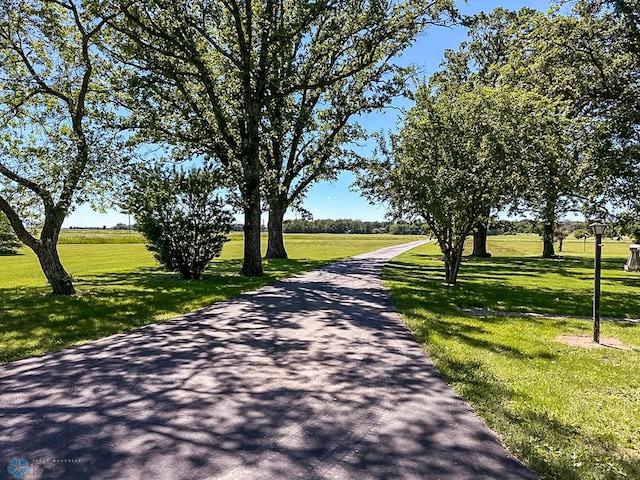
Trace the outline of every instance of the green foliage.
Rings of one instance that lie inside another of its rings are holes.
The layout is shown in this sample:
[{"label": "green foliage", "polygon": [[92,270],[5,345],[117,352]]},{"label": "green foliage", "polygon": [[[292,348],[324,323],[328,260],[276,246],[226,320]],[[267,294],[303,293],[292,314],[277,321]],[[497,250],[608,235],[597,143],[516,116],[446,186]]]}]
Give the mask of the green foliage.
[{"label": "green foliage", "polygon": [[416,221],[411,223],[403,222],[398,222],[393,224],[389,226],[389,233],[395,235],[424,235],[429,233],[429,229],[427,225],[420,221]]},{"label": "green foliage", "polygon": [[596,127],[589,132],[590,137],[585,154],[589,157],[592,168],[590,181],[586,183],[585,192],[589,194],[592,211],[610,209],[611,198],[616,198],[615,210],[619,211],[623,206],[631,210],[640,211],[638,203],[640,179],[639,169],[640,147],[640,85],[637,80],[640,69],[640,21],[638,0],[578,1],[573,9],[575,13],[574,28],[563,43],[567,45],[565,55],[573,55],[565,60],[582,78],[579,91],[587,114],[598,120]]},{"label": "green foliage", "polygon": [[153,252],[156,259],[169,270],[178,271],[183,279],[200,279],[203,271],[211,260],[219,255],[231,229],[232,215],[225,207],[225,199],[216,194],[221,182],[219,174],[208,167],[195,168],[187,172],[176,168],[164,169],[160,166],[150,168],[139,168],[132,176],[132,184],[127,193],[126,207],[136,218],[137,228],[149,242],[148,249]]},{"label": "green foliage", "polygon": [[373,201],[387,201],[396,218],[422,218],[438,241],[445,258],[445,277],[448,284],[455,285],[466,238],[479,220],[483,219],[489,207],[502,203],[504,198],[509,195],[520,178],[521,161],[529,140],[523,122],[527,118],[525,113],[538,98],[516,90],[485,87],[463,88],[435,88],[424,85],[417,91],[415,105],[406,115],[400,135],[392,136],[392,152],[385,151],[386,145],[382,145],[386,158],[372,161],[367,172],[360,176],[358,182],[365,194]]},{"label": "green foliage", "polygon": [[382,108],[407,87],[407,69],[396,65],[391,59],[411,44],[426,25],[438,20],[442,11],[453,7],[452,0],[374,0],[370,1],[340,0],[332,2],[208,1],[181,2],[156,0],[149,1],[114,1],[124,12],[117,20],[117,28],[127,36],[118,45],[121,56],[136,58],[129,85],[129,105],[145,139],[169,144],[205,155],[224,169],[229,188],[235,192],[244,211],[247,240],[243,273],[257,276],[261,273],[259,243],[261,198],[266,201],[279,229],[287,207],[300,201],[312,183],[320,179],[335,178],[337,171],[354,157],[344,146],[362,137],[363,131],[351,121],[354,116]]},{"label": "green foliage", "polygon": [[612,227],[614,235],[627,235],[631,237],[635,243],[640,243],[640,221],[637,216],[628,213],[624,213],[619,215]]},{"label": "green foliage", "polygon": [[0,255],[14,254],[17,253],[17,250],[22,244],[18,239],[12,229],[6,216],[0,210]]},{"label": "green foliage", "polygon": [[55,294],[73,294],[74,290],[70,276],[64,269],[55,250],[62,223],[74,206],[102,193],[117,170],[116,166],[125,151],[118,131],[110,127],[116,117],[107,85],[112,68],[103,51],[105,19],[96,16],[86,2],[71,0],[56,1],[0,0],[0,210],[6,214],[18,238],[38,255],[44,272]]},{"label": "green foliage", "polygon": [[[556,340],[559,335],[591,336],[592,322],[575,318],[540,318],[493,315],[477,318],[458,309],[475,307],[505,311],[533,312],[573,316],[590,315],[593,275],[593,246],[583,253],[583,241],[566,239],[564,259],[538,259],[540,241],[536,236],[488,237],[493,257],[489,259],[470,258],[460,276],[465,289],[438,289],[441,264],[436,245],[424,246],[395,258],[384,271],[385,284],[390,288],[394,301],[417,340],[423,344],[442,375],[460,393],[517,457],[533,468],[542,479],[594,480],[640,478],[640,370],[631,367],[640,363],[640,324],[603,322],[603,336],[614,337],[635,350],[630,351],[613,348],[587,349],[567,345]],[[602,283],[603,315],[637,317],[640,305],[637,293],[640,277],[622,270],[628,251],[624,244],[605,240]]]},{"label": "green foliage", "polygon": [[298,219],[293,220],[285,220],[283,223],[283,231],[286,233],[331,233],[338,234],[342,233],[359,234],[372,234],[389,233],[395,235],[422,235],[428,233],[425,225],[421,222],[408,223],[404,222],[397,223],[373,221],[375,222],[347,219],[339,219],[335,220],[329,219],[310,220]]},{"label": "green foliage", "polygon": [[[565,204],[556,206],[558,212],[565,210],[578,200],[587,216],[600,217],[611,207],[613,197],[616,211],[624,206],[633,208],[637,200],[640,107],[637,77],[640,70],[640,57],[637,50],[637,2],[613,1],[580,1],[575,3],[570,15],[536,13],[530,20],[513,32],[518,38],[518,48],[514,50],[509,67],[504,72],[509,81],[543,92],[550,98],[566,102],[568,108],[565,115],[572,120],[573,128],[569,130],[573,160],[567,157],[555,166],[551,173],[559,172],[557,197]],[[531,180],[537,182],[535,175]]]},{"label": "green foliage", "polygon": [[573,234],[576,239],[581,239],[588,238],[590,235],[588,231],[584,229],[577,229],[573,231]]}]

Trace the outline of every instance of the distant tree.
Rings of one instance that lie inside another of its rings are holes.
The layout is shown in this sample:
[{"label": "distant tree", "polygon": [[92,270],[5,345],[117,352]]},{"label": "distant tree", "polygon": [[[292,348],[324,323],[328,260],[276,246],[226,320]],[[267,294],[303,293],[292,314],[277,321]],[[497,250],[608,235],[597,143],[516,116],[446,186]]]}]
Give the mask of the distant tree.
[{"label": "distant tree", "polygon": [[577,229],[572,232],[575,238],[578,239],[588,238],[590,235],[588,231],[584,229]]},{"label": "distant tree", "polygon": [[555,229],[554,236],[557,241],[559,245],[559,252],[563,252],[563,243],[565,239],[569,236],[569,232],[565,225],[559,224],[558,224]]},{"label": "distant tree", "polygon": [[350,231],[350,233],[359,234],[366,234],[379,233],[380,230],[386,230],[386,223],[382,222],[364,222],[360,220],[342,219],[344,220],[325,220],[293,219],[288,219],[283,222],[283,229],[284,233],[344,233],[341,229]]},{"label": "distant tree", "polygon": [[17,237],[12,229],[6,216],[4,213],[0,212],[0,255],[14,254],[17,253],[17,249],[22,246],[22,244]]},{"label": "distant tree", "polygon": [[106,19],[96,17],[82,2],[73,0],[0,0],[0,209],[7,217],[18,238],[35,253],[54,294],[69,295],[76,293],[71,278],[58,257],[57,244],[63,220],[75,205],[88,199],[98,180],[112,172],[115,161],[122,156],[117,133],[104,127],[113,117],[107,85],[111,69],[101,50]]},{"label": "distant tree", "polygon": [[225,200],[217,193],[222,182],[218,173],[207,167],[193,169],[188,172],[176,168],[164,169],[160,166],[150,168],[139,168],[132,175],[131,185],[125,193],[126,197],[125,205],[128,211],[134,214],[137,222],[137,228],[149,242],[147,247],[161,264],[170,270],[179,272],[183,279],[200,279],[203,271],[212,259],[220,255],[223,246],[231,229],[233,217],[225,207]]},{"label": "distant tree", "polygon": [[408,222],[398,222],[390,225],[389,229],[389,233],[395,235],[418,235],[423,234],[422,222],[406,223]]}]

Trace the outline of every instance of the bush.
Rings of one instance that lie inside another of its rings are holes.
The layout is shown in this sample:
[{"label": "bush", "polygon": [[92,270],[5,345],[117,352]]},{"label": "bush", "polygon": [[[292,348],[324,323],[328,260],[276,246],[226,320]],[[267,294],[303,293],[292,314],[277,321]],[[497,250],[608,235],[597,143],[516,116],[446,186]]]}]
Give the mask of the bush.
[{"label": "bush", "polygon": [[232,216],[225,208],[225,202],[216,192],[222,182],[217,172],[207,167],[193,169],[188,172],[175,168],[163,170],[160,166],[152,168],[144,168],[132,175],[131,187],[126,194],[126,205],[137,221],[137,228],[149,242],[147,248],[152,251],[157,260],[169,270],[179,272],[183,279],[200,279],[203,271],[211,260],[220,255],[224,243],[231,228]]},{"label": "bush", "polygon": [[7,255],[16,254],[18,249],[23,244],[18,239],[11,226],[8,219],[4,213],[0,212],[0,255]]},{"label": "bush", "polygon": [[588,238],[590,236],[589,232],[584,229],[577,229],[572,232],[575,238],[578,239]]}]

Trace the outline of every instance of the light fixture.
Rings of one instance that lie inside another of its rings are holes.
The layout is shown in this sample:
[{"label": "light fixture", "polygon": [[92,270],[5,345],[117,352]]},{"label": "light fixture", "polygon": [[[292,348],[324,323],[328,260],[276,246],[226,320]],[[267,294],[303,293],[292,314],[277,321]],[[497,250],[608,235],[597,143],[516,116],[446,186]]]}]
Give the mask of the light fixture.
[{"label": "light fixture", "polygon": [[592,223],[589,226],[592,230],[595,235],[603,235],[607,224],[603,223],[601,220],[597,220]]}]

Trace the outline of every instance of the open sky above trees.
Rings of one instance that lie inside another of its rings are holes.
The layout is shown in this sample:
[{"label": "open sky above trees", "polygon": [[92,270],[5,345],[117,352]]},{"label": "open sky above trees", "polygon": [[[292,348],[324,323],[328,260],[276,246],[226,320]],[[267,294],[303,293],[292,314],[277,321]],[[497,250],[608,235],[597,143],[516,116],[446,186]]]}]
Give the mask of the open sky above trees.
[{"label": "open sky above trees", "polygon": [[[367,221],[379,221],[384,219],[386,209],[384,205],[372,206],[358,193],[349,190],[354,178],[351,173],[342,173],[337,182],[320,182],[311,188],[303,205],[316,219],[331,218],[343,218],[347,217]],[[416,64],[425,78],[437,71],[442,60],[445,49],[456,49],[460,43],[466,39],[466,28],[458,26],[449,28],[439,27],[432,27],[403,55],[401,64]],[[128,224],[130,217],[117,211],[110,211],[106,213],[97,213],[88,205],[80,207],[67,218],[62,227],[111,227],[118,223]],[[458,1],[456,5],[461,14],[474,14],[482,11],[489,12],[499,6],[516,11],[524,6],[546,11],[554,4],[553,0],[469,0],[465,3]],[[381,114],[371,114],[361,119],[361,124],[371,132],[396,130],[399,109],[392,108]],[[411,103],[406,100],[397,100],[395,106],[401,108],[407,107]],[[296,213],[289,211],[285,218],[296,218]],[[265,212],[262,219],[265,224],[267,216]]]}]

